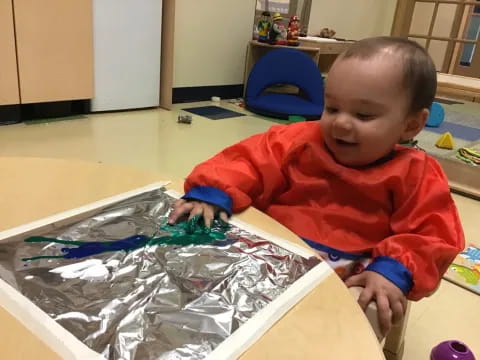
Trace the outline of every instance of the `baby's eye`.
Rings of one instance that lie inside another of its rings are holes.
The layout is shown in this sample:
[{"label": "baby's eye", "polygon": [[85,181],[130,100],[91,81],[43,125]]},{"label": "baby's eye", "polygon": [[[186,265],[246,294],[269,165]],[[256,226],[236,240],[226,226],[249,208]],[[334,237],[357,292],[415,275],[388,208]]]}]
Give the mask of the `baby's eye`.
[{"label": "baby's eye", "polygon": [[334,107],[328,106],[326,106],[325,109],[326,112],[330,114],[334,114],[334,113],[338,112],[338,109]]},{"label": "baby's eye", "polygon": [[370,120],[375,118],[375,116],[374,114],[362,113],[357,113],[356,115],[358,119],[363,120]]}]

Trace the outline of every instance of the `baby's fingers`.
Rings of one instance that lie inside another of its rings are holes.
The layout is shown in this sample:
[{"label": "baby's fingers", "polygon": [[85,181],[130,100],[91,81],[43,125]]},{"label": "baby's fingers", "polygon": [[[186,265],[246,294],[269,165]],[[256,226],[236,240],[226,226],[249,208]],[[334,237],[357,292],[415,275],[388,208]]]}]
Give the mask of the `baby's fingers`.
[{"label": "baby's fingers", "polygon": [[196,202],[191,202],[192,205],[193,203],[193,207],[190,211],[190,214],[188,219],[189,221],[196,216],[202,216],[204,212],[204,204]]},{"label": "baby's fingers", "polygon": [[224,221],[225,222],[229,222],[229,219],[227,213],[223,211],[222,210],[219,214],[220,219]]},{"label": "baby's fingers", "polygon": [[[204,218],[206,227],[210,228],[213,221],[215,217],[215,213],[218,211],[218,207],[207,204],[205,204]],[[218,214],[219,218],[225,222],[229,223],[229,219],[227,213],[221,210]]]},{"label": "baby's fingers", "polygon": [[210,228],[215,215],[215,210],[213,206],[208,204],[202,204],[203,210],[203,216],[206,228]]},{"label": "baby's fingers", "polygon": [[366,277],[364,273],[362,273],[360,274],[351,276],[345,280],[345,285],[350,288],[350,287],[354,287],[356,286],[361,287],[365,287],[366,285]]},{"label": "baby's fingers", "polygon": [[366,308],[367,308],[368,304],[372,301],[374,293],[373,292],[370,288],[366,287],[361,293],[358,299],[358,303],[364,312]]},{"label": "baby's fingers", "polygon": [[193,209],[194,205],[194,203],[190,203],[183,200],[180,200],[176,202],[172,211],[170,214],[168,222],[170,223],[168,224],[175,224],[179,218],[188,213]]},{"label": "baby's fingers", "polygon": [[393,313],[392,321],[394,325],[398,324],[403,318],[404,316],[405,310],[402,303],[399,301],[393,304],[391,308]]},{"label": "baby's fingers", "polygon": [[378,312],[378,316],[380,324],[382,331],[383,334],[386,335],[390,329],[392,324],[392,310],[390,309],[390,305],[388,297],[384,295],[378,295],[376,299],[377,306]]}]

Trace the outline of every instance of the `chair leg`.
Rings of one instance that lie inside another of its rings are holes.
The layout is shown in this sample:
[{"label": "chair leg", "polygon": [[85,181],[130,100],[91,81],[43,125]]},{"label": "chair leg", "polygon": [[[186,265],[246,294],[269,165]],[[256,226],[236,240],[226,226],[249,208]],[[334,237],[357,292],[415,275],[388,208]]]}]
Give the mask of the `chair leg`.
[{"label": "chair leg", "polygon": [[387,360],[401,360],[403,356],[404,346],[404,340],[410,309],[410,302],[407,302],[407,308],[403,319],[400,324],[396,325],[392,329],[387,335],[384,347],[384,353]]}]

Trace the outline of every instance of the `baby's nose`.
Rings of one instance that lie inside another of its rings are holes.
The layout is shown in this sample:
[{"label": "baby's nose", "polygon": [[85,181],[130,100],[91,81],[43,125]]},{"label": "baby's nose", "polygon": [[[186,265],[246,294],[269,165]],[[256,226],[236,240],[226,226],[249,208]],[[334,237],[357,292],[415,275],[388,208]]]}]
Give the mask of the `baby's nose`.
[{"label": "baby's nose", "polygon": [[352,122],[348,114],[338,114],[333,123],[334,130],[336,135],[342,135],[347,134],[351,132],[353,128]]}]

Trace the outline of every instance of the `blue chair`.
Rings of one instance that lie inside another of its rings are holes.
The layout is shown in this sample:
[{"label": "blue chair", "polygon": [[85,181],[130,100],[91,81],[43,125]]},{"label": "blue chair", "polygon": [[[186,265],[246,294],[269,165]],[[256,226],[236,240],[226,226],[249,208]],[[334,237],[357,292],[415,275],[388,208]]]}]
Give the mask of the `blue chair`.
[{"label": "blue chair", "polygon": [[[324,89],[322,77],[317,65],[310,57],[298,50],[285,48],[271,51],[257,61],[248,77],[245,101],[247,109],[255,113],[275,118],[286,119],[292,115],[301,116],[309,120],[320,118],[324,108]],[[289,94],[263,93],[267,88],[279,84],[292,85],[297,86],[308,99],[295,95]]]}]

